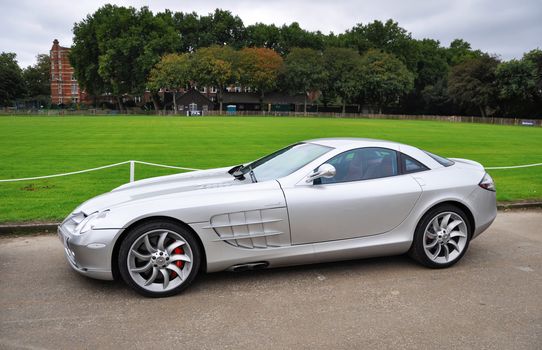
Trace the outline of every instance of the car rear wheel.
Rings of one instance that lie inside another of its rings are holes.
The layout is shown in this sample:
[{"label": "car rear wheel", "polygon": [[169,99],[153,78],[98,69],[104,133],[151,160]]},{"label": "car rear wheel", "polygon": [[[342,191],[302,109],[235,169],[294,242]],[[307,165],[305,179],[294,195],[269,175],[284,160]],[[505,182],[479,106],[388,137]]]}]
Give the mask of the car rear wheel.
[{"label": "car rear wheel", "polygon": [[409,252],[410,256],[422,264],[432,268],[444,268],[452,265],[459,261],[468,249],[469,244],[472,233],[472,229],[464,211],[457,207],[450,205],[444,205],[432,209],[424,216],[417,226],[413,243]]},{"label": "car rear wheel", "polygon": [[162,297],[169,296],[179,293],[191,283],[198,273],[200,262],[200,255],[199,246],[189,230],[178,224],[171,222],[150,222],[139,226],[130,231],[120,246],[118,264],[121,276],[128,285],[137,292],[147,297]]}]

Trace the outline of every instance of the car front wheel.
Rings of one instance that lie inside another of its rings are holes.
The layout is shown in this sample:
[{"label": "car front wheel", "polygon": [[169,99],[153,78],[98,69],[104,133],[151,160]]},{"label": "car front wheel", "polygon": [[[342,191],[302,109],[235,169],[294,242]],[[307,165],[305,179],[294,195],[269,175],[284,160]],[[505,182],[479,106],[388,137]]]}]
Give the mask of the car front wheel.
[{"label": "car front wheel", "polygon": [[162,297],[169,296],[179,293],[191,283],[198,273],[200,262],[200,254],[199,247],[191,232],[183,226],[173,222],[149,222],[136,227],[130,231],[121,244],[118,259],[120,273],[124,281],[137,292],[147,297]]},{"label": "car front wheel", "polygon": [[467,250],[470,240],[472,232],[470,224],[464,211],[457,207],[449,205],[444,205],[432,209],[425,215],[417,226],[412,245],[409,253],[411,257],[426,266],[434,268],[442,268],[451,266],[461,259]]}]

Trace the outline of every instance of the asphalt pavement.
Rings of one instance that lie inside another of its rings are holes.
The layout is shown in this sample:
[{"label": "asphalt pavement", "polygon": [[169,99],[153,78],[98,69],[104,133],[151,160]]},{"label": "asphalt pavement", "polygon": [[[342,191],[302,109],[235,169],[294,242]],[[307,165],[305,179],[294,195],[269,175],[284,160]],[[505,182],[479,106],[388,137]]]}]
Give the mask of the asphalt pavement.
[{"label": "asphalt pavement", "polygon": [[123,283],[90,280],[72,271],[65,260],[61,244],[55,235],[0,237],[0,349],[158,349],[162,348],[187,349],[401,349],[542,349],[542,210],[500,212],[493,226],[473,242],[463,260],[451,269],[432,270],[420,266],[404,256],[372,259],[239,273],[224,272],[199,276],[193,285],[181,295],[163,299],[146,299],[129,290]]}]

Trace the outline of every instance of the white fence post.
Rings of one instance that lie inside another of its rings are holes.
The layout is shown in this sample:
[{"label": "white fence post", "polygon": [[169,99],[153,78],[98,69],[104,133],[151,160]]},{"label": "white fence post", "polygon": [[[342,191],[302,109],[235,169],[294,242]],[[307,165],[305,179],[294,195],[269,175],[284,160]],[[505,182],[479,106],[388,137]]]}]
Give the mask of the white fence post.
[{"label": "white fence post", "polygon": [[130,160],[130,182],[134,182],[135,178],[135,162],[132,160]]}]

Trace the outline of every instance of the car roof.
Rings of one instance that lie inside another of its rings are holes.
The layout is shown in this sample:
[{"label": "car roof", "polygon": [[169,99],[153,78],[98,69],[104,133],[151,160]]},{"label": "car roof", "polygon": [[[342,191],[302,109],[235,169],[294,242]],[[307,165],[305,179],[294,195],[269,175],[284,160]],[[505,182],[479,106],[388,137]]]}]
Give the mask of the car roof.
[{"label": "car roof", "polygon": [[329,147],[338,148],[343,148],[347,147],[350,148],[373,147],[385,147],[394,149],[398,149],[398,146],[403,145],[396,142],[384,140],[365,138],[348,138],[324,138],[308,140],[303,142],[317,144]]}]

